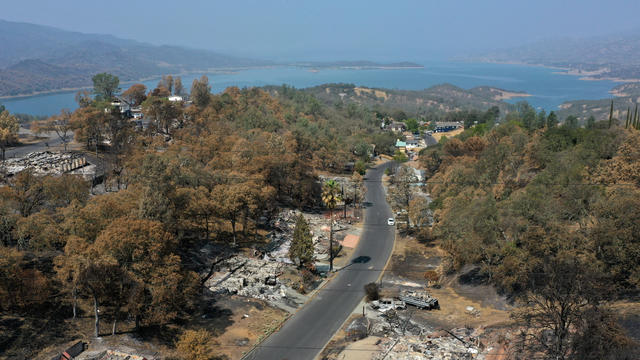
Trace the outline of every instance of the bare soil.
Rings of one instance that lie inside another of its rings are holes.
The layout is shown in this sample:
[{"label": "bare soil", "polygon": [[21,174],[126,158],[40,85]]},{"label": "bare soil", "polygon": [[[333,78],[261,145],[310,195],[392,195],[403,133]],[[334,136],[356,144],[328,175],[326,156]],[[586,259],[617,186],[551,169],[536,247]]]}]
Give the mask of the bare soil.
[{"label": "bare soil", "polygon": [[[422,244],[413,237],[397,237],[395,247],[390,264],[382,280],[383,286],[382,293],[386,296],[397,296],[401,289],[424,290],[439,300],[440,310],[421,311],[415,312],[414,319],[434,328],[452,328],[469,326],[474,327],[483,326],[485,327],[504,324],[509,322],[509,311],[511,307],[505,297],[498,294],[492,286],[484,284],[469,283],[460,280],[465,278],[464,273],[441,277],[440,285],[436,287],[428,287],[424,272],[434,270],[442,274],[442,259],[447,256],[438,246]],[[468,306],[474,307],[472,312],[466,310]]]}]

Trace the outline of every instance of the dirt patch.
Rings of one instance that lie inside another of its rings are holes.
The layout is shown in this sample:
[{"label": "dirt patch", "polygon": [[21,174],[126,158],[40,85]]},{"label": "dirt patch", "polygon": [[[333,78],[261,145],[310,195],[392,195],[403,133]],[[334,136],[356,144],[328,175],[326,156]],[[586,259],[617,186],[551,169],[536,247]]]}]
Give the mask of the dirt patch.
[{"label": "dirt patch", "polygon": [[[273,307],[261,300],[236,296],[218,296],[207,299],[192,317],[178,324],[148,328],[134,333],[134,323],[122,321],[118,323],[118,331],[116,335],[111,335],[111,323],[105,319],[101,321],[101,338],[93,338],[93,319],[86,311],[78,319],[51,320],[6,316],[0,317],[1,349],[0,359],[48,359],[67,348],[73,341],[82,340],[88,344],[88,351],[116,350],[131,354],[139,354],[156,357],[166,357],[175,356],[175,342],[183,331],[191,329],[207,329],[214,337],[211,344],[216,354],[228,359],[238,359],[247,351],[282,324],[288,316],[287,312]],[[86,309],[89,304],[81,304],[81,308]]]},{"label": "dirt patch", "polygon": [[[498,294],[494,287],[481,283],[476,283],[472,270],[454,276],[440,277],[439,286],[426,287],[428,282],[424,274],[433,270],[442,275],[442,263],[447,254],[437,246],[429,246],[422,244],[412,237],[397,237],[389,269],[384,276],[382,293],[386,296],[398,296],[401,290],[406,289],[426,291],[439,300],[440,310],[420,311],[415,313],[414,318],[418,321],[430,326],[442,328],[488,326],[508,323],[510,306],[506,298]],[[468,306],[474,310],[468,311]]]},{"label": "dirt patch", "polygon": [[231,296],[222,301],[219,306],[233,311],[227,320],[233,325],[228,327],[216,337],[214,347],[215,353],[226,355],[230,359],[240,359],[244,353],[248,351],[255,345],[278,328],[287,317],[288,315],[285,311],[269,306],[265,303],[258,300],[233,296]]},{"label": "dirt patch", "polygon": [[462,128],[460,128],[455,130],[447,132],[434,132],[432,135],[432,137],[436,139],[438,142],[444,136],[448,137],[446,138],[451,138],[462,133],[465,130]]}]

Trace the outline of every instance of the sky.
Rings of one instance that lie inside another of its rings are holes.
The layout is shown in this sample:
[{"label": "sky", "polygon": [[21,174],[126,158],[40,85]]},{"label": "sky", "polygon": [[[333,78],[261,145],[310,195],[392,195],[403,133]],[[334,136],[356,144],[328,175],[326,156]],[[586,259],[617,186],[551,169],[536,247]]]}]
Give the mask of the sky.
[{"label": "sky", "polygon": [[461,56],[480,51],[504,48],[556,37],[585,37],[639,30],[640,0],[344,0],[120,0],[98,1],[76,0],[2,0],[0,19],[48,25],[72,31],[106,34],[156,44],[168,44],[213,50],[229,54],[275,60],[331,60],[420,61]]}]

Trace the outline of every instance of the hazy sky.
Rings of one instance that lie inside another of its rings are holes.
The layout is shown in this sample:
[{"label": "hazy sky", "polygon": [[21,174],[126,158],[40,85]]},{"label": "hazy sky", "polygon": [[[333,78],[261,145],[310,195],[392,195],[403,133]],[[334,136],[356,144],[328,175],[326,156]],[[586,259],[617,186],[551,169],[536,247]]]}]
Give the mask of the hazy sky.
[{"label": "hazy sky", "polygon": [[233,54],[281,60],[330,60],[345,59],[398,60],[425,60],[465,54],[475,50],[501,48],[559,36],[579,37],[615,33],[639,28],[640,1],[636,0],[400,0],[165,0],[26,0],[14,1],[2,0],[0,18],[53,26],[83,32],[104,33],[157,44],[171,44],[210,49]]}]

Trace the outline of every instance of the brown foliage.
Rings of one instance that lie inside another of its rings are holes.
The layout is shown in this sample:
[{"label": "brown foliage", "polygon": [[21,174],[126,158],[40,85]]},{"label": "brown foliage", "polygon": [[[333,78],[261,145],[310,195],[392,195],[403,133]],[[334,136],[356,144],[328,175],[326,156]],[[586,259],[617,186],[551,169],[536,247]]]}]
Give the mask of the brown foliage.
[{"label": "brown foliage", "polygon": [[465,152],[469,154],[476,155],[483,151],[487,145],[487,141],[484,139],[480,137],[476,136],[472,136],[465,141],[463,145]]},{"label": "brown foliage", "polygon": [[133,84],[130,88],[125,91],[120,95],[126,100],[133,106],[139,106],[145,101],[147,97],[146,93],[147,89],[145,85],[141,84]]},{"label": "brown foliage", "polygon": [[179,354],[179,358],[185,360],[210,360],[214,358],[212,354],[212,348],[213,336],[205,329],[198,330],[186,330],[180,337],[176,343],[176,350]]},{"label": "brown foliage", "polygon": [[454,138],[449,140],[444,144],[443,149],[446,154],[456,157],[464,155],[465,151],[465,149],[464,145],[461,140],[457,139],[458,138]]}]

